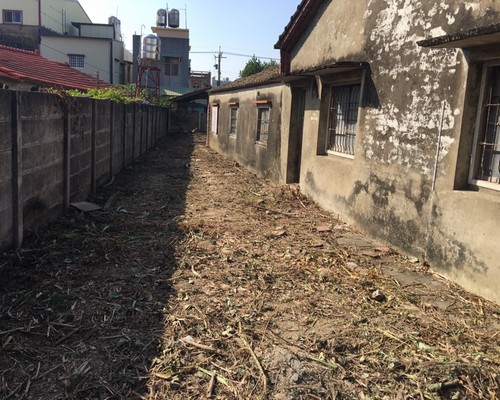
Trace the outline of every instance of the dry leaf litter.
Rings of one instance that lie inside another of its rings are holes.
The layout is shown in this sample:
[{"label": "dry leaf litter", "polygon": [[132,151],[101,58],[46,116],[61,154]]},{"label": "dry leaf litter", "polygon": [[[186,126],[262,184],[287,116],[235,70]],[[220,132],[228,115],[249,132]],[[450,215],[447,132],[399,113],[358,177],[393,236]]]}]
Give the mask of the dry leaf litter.
[{"label": "dry leaf litter", "polygon": [[0,263],[0,399],[369,399],[500,399],[500,306],[468,293],[431,270],[427,264],[374,241],[309,201],[296,186],[279,186],[259,178],[205,146],[205,135],[179,133],[168,137],[141,160],[128,168],[90,199],[103,210],[85,213],[74,210],[53,224],[30,233],[21,250],[1,255]]}]

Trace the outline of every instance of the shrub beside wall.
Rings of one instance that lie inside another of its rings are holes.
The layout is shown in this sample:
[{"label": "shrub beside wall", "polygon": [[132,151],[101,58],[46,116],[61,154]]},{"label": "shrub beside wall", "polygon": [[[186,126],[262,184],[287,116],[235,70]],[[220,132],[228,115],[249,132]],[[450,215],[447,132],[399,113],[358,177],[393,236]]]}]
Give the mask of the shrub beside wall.
[{"label": "shrub beside wall", "polygon": [[125,104],[105,100],[71,97],[62,97],[52,94],[26,92],[0,91],[0,248],[16,247],[21,246],[24,228],[33,228],[58,217],[69,207],[70,202],[83,200],[99,186],[150,149],[167,130],[168,120],[168,108],[135,103]]}]

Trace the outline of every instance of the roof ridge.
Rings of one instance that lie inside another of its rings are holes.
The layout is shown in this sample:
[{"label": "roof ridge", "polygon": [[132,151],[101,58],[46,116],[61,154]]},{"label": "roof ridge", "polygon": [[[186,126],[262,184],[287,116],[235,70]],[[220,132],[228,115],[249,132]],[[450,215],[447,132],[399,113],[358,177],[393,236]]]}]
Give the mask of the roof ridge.
[{"label": "roof ridge", "polygon": [[17,48],[1,44],[0,43],[0,48],[2,48],[11,51],[16,51],[16,52],[28,54],[40,56],[40,55],[39,51],[35,50],[34,51]]}]

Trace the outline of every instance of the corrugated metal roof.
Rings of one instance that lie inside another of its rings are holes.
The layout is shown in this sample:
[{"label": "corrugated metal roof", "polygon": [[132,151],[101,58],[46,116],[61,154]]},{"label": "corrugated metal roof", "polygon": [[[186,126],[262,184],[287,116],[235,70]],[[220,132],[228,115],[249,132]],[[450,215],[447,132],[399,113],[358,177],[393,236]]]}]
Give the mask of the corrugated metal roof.
[{"label": "corrugated metal roof", "polygon": [[8,77],[10,79],[25,82],[31,82],[35,84],[50,87],[85,90],[98,87],[111,87],[109,83],[97,79],[91,76],[72,68],[66,63],[55,62],[42,57],[36,52],[23,50],[0,45],[0,76]]}]

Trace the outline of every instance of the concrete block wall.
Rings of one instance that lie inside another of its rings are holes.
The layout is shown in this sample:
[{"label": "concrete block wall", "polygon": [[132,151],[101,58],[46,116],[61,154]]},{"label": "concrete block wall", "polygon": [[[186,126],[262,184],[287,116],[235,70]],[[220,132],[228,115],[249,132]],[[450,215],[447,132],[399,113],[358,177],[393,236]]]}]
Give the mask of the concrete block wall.
[{"label": "concrete block wall", "polygon": [[136,118],[137,120],[136,112],[137,104],[129,104],[124,106],[124,119],[125,127],[124,129],[125,133],[125,137],[131,140],[126,140],[125,147],[125,166],[129,165],[135,158],[135,145],[137,129],[136,128]]},{"label": "concrete block wall", "polygon": [[92,138],[92,99],[79,99],[78,104],[73,113],[69,114],[69,119],[67,128],[69,132],[70,152],[70,198],[84,198],[91,190],[91,160]]},{"label": "concrete block wall", "polygon": [[112,169],[111,174],[113,175],[120,171],[124,165],[125,161],[125,129],[124,120],[125,104],[111,103],[112,110],[111,108],[112,118],[111,116],[112,125],[111,129],[112,141],[111,167]]},{"label": "concrete block wall", "polygon": [[11,222],[13,217],[13,209],[12,205],[13,201],[12,184],[12,146],[11,117],[12,108],[11,105],[11,92],[0,90],[0,181],[0,247],[5,247],[11,239],[13,235]]},{"label": "concrete block wall", "polygon": [[143,106],[141,105],[136,105],[135,113],[134,128],[134,157],[142,152],[142,132],[143,110]]},{"label": "concrete block wall", "polygon": [[48,96],[42,93],[20,92],[16,95],[18,100],[17,133],[21,143],[20,165],[21,173],[21,187],[22,215],[23,225],[34,226],[61,213],[62,202],[60,201],[63,190],[64,159],[65,155],[64,146],[64,112],[56,96]]},{"label": "concrete block wall", "polygon": [[95,157],[96,161],[95,165],[96,183],[98,185],[102,185],[106,180],[110,179],[112,172],[110,167],[111,155],[111,102],[105,101],[94,102],[95,112],[95,121],[96,125],[95,130]]},{"label": "concrete block wall", "polygon": [[164,108],[137,104],[118,104],[114,102],[84,98],[64,98],[54,95],[40,93],[0,91],[0,248],[19,247],[22,243],[24,230],[37,227],[62,215],[72,202],[83,200],[123,168],[148,151],[167,130],[168,120],[168,110]]},{"label": "concrete block wall", "polygon": [[195,111],[180,109],[175,110],[171,110],[170,115],[169,126],[169,130],[173,132],[180,131],[190,132],[197,128],[199,132],[200,131],[205,131],[207,126],[206,113],[200,113],[199,111]]},{"label": "concrete block wall", "polygon": [[141,119],[141,135],[140,146],[141,150],[147,147],[148,139],[148,125],[149,121],[147,112],[148,110],[147,106],[142,106]]}]

